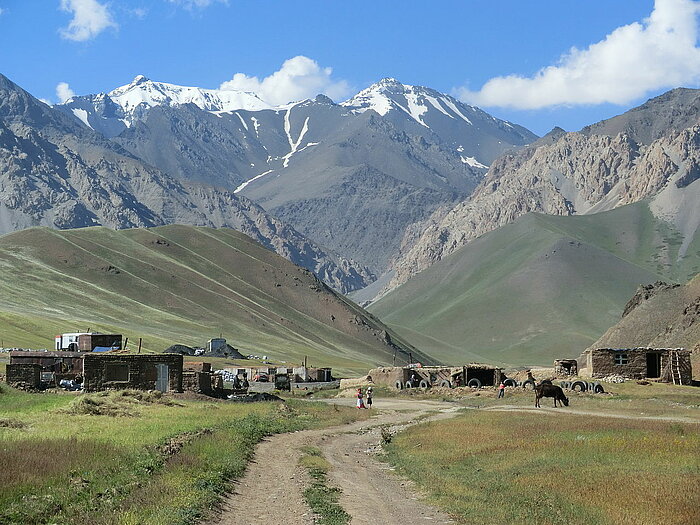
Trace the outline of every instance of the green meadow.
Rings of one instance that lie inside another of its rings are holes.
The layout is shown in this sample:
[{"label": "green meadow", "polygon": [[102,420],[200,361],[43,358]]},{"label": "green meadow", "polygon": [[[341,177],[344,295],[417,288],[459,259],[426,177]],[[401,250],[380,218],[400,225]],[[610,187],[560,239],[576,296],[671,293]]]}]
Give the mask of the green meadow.
[{"label": "green meadow", "polygon": [[95,524],[188,524],[208,515],[234,480],[242,475],[257,442],[265,435],[349,422],[367,415],[349,408],[328,409],[327,405],[300,401],[239,404],[235,403],[198,401],[159,396],[153,393],[126,391],[84,395],[56,394],[26,394],[1,384],[0,392],[0,524],[90,523]]},{"label": "green meadow", "polygon": [[[697,388],[654,384],[644,386],[633,383],[609,386],[615,395],[572,394],[570,408],[584,412],[580,414],[523,409],[532,407],[532,394],[516,390],[509,391],[504,400],[480,396],[462,400],[465,405],[482,409],[467,409],[454,419],[421,424],[395,436],[386,447],[386,459],[401,473],[415,481],[431,502],[449,512],[458,523],[530,523],[559,525],[623,525],[660,523],[693,525],[700,522],[700,395]],[[551,399],[545,398],[541,406],[551,408]],[[514,407],[508,411],[494,410],[500,406]]]}]

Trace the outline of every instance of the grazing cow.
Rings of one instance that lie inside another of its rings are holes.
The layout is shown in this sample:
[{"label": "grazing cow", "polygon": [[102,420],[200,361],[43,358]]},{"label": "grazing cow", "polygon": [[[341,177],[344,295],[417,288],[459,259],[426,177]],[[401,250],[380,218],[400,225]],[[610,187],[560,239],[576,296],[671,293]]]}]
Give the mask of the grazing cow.
[{"label": "grazing cow", "polygon": [[551,384],[551,381],[547,382],[544,381],[535,387],[535,392],[536,396],[535,401],[535,407],[540,408],[540,399],[543,397],[550,397],[554,398],[554,407],[557,408],[557,400],[564,406],[569,406],[569,399],[565,396],[561,387]]}]

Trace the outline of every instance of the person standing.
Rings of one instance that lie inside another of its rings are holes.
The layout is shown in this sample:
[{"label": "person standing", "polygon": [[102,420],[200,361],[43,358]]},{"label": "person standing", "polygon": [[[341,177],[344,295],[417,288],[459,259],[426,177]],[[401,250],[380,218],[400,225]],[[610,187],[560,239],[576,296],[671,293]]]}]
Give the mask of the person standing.
[{"label": "person standing", "polygon": [[368,387],[366,393],[366,404],[368,409],[372,409],[372,401],[373,391],[372,387]]},{"label": "person standing", "polygon": [[498,388],[498,398],[504,398],[505,387],[504,382],[501,382]]},{"label": "person standing", "polygon": [[356,397],[357,395],[357,407],[358,409],[362,409],[366,408],[364,404],[362,390],[363,389],[359,388],[358,387]]}]

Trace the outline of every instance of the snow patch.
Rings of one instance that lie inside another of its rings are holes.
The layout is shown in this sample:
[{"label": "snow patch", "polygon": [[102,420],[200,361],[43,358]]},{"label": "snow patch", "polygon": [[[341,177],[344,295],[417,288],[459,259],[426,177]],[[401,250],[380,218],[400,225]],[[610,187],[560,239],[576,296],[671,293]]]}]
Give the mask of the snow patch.
[{"label": "snow patch", "polygon": [[88,120],[88,113],[87,111],[83,109],[73,108],[72,111],[74,115],[84,123],[84,124],[92,129],[92,127],[89,123]]},{"label": "snow patch", "polygon": [[273,169],[266,171],[258,175],[239,185],[234,191],[234,193],[237,193],[244,189],[245,187],[254,181],[274,171]]},{"label": "snow patch", "polygon": [[248,125],[240,114],[236,112],[235,114],[236,114],[244,127],[247,132],[249,130]]},{"label": "snow patch", "polygon": [[250,119],[253,124],[256,135],[257,136],[259,137],[258,131],[260,126],[259,121],[253,116],[251,116]]},{"label": "snow patch", "polygon": [[466,116],[461,113],[457,107],[452,101],[445,97],[441,98],[441,99],[444,104],[456,114],[469,124],[473,124],[472,123]]},{"label": "snow patch", "polygon": [[427,95],[425,95],[425,99],[434,107],[441,112],[450,118],[455,119],[455,117],[447,112],[442,106],[439,101],[439,100],[431,96]]},{"label": "snow patch", "polygon": [[290,115],[292,107],[291,107],[285,112],[284,123],[284,129],[287,136],[290,147],[290,152],[282,157],[283,161],[283,167],[288,167],[290,158],[295,154],[304,136],[308,130],[308,125],[309,117],[307,116],[302,127],[302,129],[296,141],[292,140],[291,131]]},{"label": "snow patch", "polygon": [[481,163],[474,157],[465,157],[461,155],[460,154],[461,161],[465,164],[467,164],[472,167],[478,168],[482,168],[486,169],[489,167]]},{"label": "snow patch", "polygon": [[412,91],[405,94],[405,96],[408,106],[408,112],[410,116],[420,124],[426,127],[430,127],[422,121],[421,116],[428,111],[428,107],[418,101],[418,95]]}]

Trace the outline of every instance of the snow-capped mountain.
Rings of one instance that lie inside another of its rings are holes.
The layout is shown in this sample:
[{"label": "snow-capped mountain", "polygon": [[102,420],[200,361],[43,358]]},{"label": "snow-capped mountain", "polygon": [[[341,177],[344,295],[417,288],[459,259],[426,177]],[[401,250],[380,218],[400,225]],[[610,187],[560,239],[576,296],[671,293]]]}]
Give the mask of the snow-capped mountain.
[{"label": "snow-capped mountain", "polygon": [[502,153],[529,143],[537,137],[524,128],[497,119],[454,98],[425,87],[405,85],[394,79],[384,79],[338,105],[325,95],[275,108],[250,93],[193,88],[152,81],[140,76],[131,83],[105,94],[76,97],[56,107],[106,135],[137,157],[182,180],[212,185],[247,196],[326,247],[349,255],[381,275],[398,249],[407,227],[428,217],[437,209],[463,199],[480,183],[489,164]]},{"label": "snow-capped mountain", "polygon": [[241,231],[275,252],[312,271],[321,279],[343,293],[365,286],[374,279],[367,268],[323,249],[249,200],[230,191],[178,179],[131,154],[115,142],[90,129],[74,118],[41,102],[0,74],[0,234],[36,226],[46,226],[59,229],[88,227],[100,225],[116,229],[155,226],[174,223],[215,227],[229,227]]},{"label": "snow-capped mountain", "polygon": [[253,93],[240,91],[207,89],[170,84],[151,80],[139,74],[131,83],[117,88],[107,93],[74,97],[62,104],[70,109],[72,113],[87,125],[109,137],[115,136],[132,125],[134,121],[142,119],[150,109],[156,106],[180,106],[186,104],[193,104],[203,110],[213,112],[230,112],[241,109],[256,111],[273,108]]},{"label": "snow-capped mountain", "polygon": [[454,146],[459,153],[463,162],[475,167],[484,168],[503,152],[505,145],[521,145],[533,141],[536,137],[528,130],[520,126],[496,118],[478,108],[465,104],[450,96],[427,87],[406,85],[393,78],[384,78],[341,104],[356,114],[372,110],[385,117],[396,119],[408,118],[439,135],[443,141]]}]

